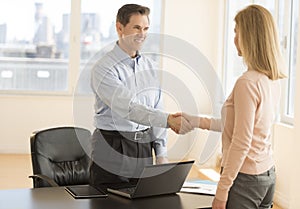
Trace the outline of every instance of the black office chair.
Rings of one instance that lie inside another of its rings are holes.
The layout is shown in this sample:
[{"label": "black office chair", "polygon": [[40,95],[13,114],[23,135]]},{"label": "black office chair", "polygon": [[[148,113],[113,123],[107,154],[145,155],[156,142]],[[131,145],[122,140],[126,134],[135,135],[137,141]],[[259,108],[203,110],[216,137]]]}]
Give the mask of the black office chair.
[{"label": "black office chair", "polygon": [[33,184],[34,188],[43,187],[87,184],[89,183],[89,170],[91,162],[90,155],[90,148],[91,132],[85,128],[75,127],[57,127],[55,128],[50,128],[33,132],[30,138],[31,152],[33,175],[28,177],[33,178]]}]

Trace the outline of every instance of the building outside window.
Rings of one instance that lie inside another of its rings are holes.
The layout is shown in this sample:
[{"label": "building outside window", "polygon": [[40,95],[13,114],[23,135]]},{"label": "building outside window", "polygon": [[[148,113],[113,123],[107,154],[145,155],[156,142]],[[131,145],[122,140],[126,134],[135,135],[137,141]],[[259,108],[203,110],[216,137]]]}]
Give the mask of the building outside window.
[{"label": "building outside window", "polygon": [[[95,0],[81,0],[81,14],[77,14],[76,11],[72,11],[72,4],[75,0],[53,0],[49,1],[43,0],[12,0],[12,1],[0,1],[0,92],[5,93],[15,92],[22,93],[33,93],[37,92],[58,93],[70,91],[69,86],[70,81],[69,77],[72,70],[69,66],[70,53],[80,53],[80,64],[79,69],[83,69],[85,64],[100,50],[117,39],[114,25],[117,11],[122,5],[129,2],[122,0],[113,1]],[[160,0],[145,0],[137,2],[151,8],[151,24],[152,32],[160,32],[161,4]],[[75,43],[70,41],[70,37],[76,37],[80,37],[80,52],[70,52],[71,45]],[[72,16],[80,16],[80,34],[72,34],[71,27],[77,27],[78,22],[71,22]]]}]

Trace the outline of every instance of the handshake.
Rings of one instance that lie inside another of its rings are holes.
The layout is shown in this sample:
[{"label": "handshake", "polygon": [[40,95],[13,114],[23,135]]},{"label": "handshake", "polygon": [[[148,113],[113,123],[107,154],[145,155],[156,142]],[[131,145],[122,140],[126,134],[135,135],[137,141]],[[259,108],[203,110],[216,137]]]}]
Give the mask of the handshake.
[{"label": "handshake", "polygon": [[170,114],[169,115],[167,121],[169,128],[171,128],[175,133],[180,134],[185,134],[191,131],[195,128],[201,128],[200,126],[200,122],[201,118],[197,116],[188,115],[188,114],[181,112],[183,113],[178,112],[180,113]]}]

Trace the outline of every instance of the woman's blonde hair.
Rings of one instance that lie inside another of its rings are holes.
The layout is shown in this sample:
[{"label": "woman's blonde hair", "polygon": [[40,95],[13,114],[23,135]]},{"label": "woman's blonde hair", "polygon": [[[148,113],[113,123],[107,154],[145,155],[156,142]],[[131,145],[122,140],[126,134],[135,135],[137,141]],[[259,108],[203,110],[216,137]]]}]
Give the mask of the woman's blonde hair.
[{"label": "woman's blonde hair", "polygon": [[261,6],[257,5],[250,5],[244,9],[239,12],[235,17],[236,27],[238,31],[239,43],[238,42],[244,60],[247,66],[251,69],[256,70],[268,76],[271,80],[275,80],[286,77],[281,71],[282,63],[282,59],[279,46],[278,35],[277,29],[274,22],[273,18],[271,14],[268,10]]}]

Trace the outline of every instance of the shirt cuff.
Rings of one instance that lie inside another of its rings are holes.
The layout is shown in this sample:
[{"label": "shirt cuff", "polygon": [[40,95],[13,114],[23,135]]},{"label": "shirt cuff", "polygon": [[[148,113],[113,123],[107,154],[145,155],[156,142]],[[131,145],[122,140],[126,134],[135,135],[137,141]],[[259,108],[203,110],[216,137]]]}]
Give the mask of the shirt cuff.
[{"label": "shirt cuff", "polygon": [[216,193],[215,198],[221,201],[227,201],[228,197],[228,190],[226,190],[220,189],[218,186]]},{"label": "shirt cuff", "polygon": [[223,130],[222,126],[222,122],[221,119],[217,119],[211,118],[210,126],[210,130],[218,132],[222,132]]},{"label": "shirt cuff", "polygon": [[168,127],[167,120],[167,119],[169,115],[168,113],[160,111],[159,110],[156,114],[149,116],[153,118],[150,118],[150,121],[152,121],[150,125],[154,127],[168,128],[166,127]]},{"label": "shirt cuff", "polygon": [[155,144],[154,142],[154,147],[155,155],[158,157],[167,157],[167,147],[163,146],[160,144]]}]

